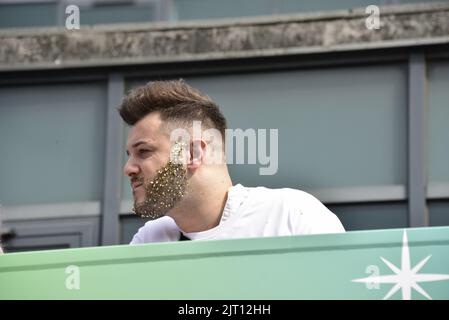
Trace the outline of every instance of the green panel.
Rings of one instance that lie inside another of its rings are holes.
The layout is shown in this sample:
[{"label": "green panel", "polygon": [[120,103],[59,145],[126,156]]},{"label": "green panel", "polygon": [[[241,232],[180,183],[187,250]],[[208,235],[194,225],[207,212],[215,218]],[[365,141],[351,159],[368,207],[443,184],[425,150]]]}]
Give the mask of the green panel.
[{"label": "green panel", "polygon": [[449,201],[447,200],[428,200],[428,206],[430,218],[430,226],[449,226]]},{"label": "green panel", "polygon": [[101,83],[87,83],[83,84],[63,85],[47,85],[0,88],[0,201],[3,205],[17,205],[100,200],[102,193],[105,148],[104,143],[105,132],[106,86]]},{"label": "green panel", "polygon": [[273,9],[273,5],[271,0],[228,0],[224,1],[220,0],[173,0],[173,19],[178,20],[203,19],[250,16],[271,14]]},{"label": "green panel", "polygon": [[[196,241],[150,244],[135,246],[120,246],[61,250],[7,254],[0,257],[0,299],[208,299],[378,299],[382,299],[398,281],[405,287],[416,281],[432,299],[449,299],[449,228],[435,227],[401,230],[387,230],[352,232],[344,234],[206,241]],[[377,288],[354,280],[367,278],[374,283],[373,273],[367,268],[376,268],[378,277],[391,276],[395,273],[380,258],[382,257],[401,270],[396,282],[378,284]],[[410,272],[406,272],[406,265],[415,266],[422,262],[421,268],[415,273],[419,276],[429,274],[437,275],[438,281],[422,282]],[[410,289],[412,299],[427,299],[414,289]],[[399,290],[390,298],[401,299],[404,293]],[[430,255],[430,260],[422,261]]]},{"label": "green panel", "polygon": [[155,20],[155,11],[153,7],[148,5],[138,5],[118,4],[113,5],[102,5],[90,7],[80,7],[80,24],[97,24],[120,23],[147,22]]},{"label": "green panel", "polygon": [[0,4],[0,28],[15,27],[28,27],[51,26],[55,26],[57,23],[57,3],[29,3],[27,4]]},{"label": "green panel", "polygon": [[39,247],[41,246],[33,246],[25,247],[23,246],[10,248],[5,246],[3,249],[5,253],[23,252],[28,251],[46,250],[55,249],[60,249],[69,248],[69,246],[67,245],[46,245],[46,246]]},{"label": "green panel", "polygon": [[437,63],[430,63],[428,69],[429,114],[428,117],[428,166],[429,182],[449,182],[449,92],[449,61]]},{"label": "green panel", "polygon": [[191,78],[186,80],[192,85],[197,87],[217,101],[226,117],[230,128],[279,129],[279,145],[278,170],[275,176],[259,176],[259,165],[239,164],[230,165],[230,171],[234,182],[250,186],[264,185],[270,187],[315,188],[353,186],[406,184],[406,71],[404,66],[371,66],[283,72],[261,73]]},{"label": "green panel", "polygon": [[408,210],[407,203],[403,202],[393,202],[389,203],[373,203],[351,204],[340,204],[326,205],[330,210],[337,215],[347,231],[377,229],[403,228],[408,226]]}]

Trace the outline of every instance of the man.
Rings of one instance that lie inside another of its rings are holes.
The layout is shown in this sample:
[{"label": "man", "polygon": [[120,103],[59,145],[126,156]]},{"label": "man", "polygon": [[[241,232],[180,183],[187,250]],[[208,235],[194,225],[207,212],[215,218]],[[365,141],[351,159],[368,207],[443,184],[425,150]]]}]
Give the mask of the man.
[{"label": "man", "polygon": [[[124,174],[130,178],[134,200],[134,210],[139,216],[152,218],[134,236],[131,244],[185,240],[204,240],[255,237],[297,235],[345,232],[338,218],[313,196],[303,191],[291,189],[270,189],[263,187],[251,188],[233,184],[229,175],[224,155],[226,120],[215,103],[210,98],[191,87],[182,80],[151,82],[132,91],[125,97],[119,109],[120,115],[127,124],[131,126],[127,143],[128,160],[124,167]],[[200,134],[195,136],[192,124],[196,121],[201,123]]]}]

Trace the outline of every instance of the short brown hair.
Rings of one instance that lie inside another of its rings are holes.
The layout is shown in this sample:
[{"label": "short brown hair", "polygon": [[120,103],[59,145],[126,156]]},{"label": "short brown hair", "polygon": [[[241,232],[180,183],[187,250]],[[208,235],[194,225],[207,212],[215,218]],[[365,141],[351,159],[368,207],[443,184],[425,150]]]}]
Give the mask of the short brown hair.
[{"label": "short brown hair", "polygon": [[166,121],[171,121],[183,123],[192,123],[194,120],[201,121],[203,127],[218,129],[224,139],[227,126],[226,120],[216,103],[208,96],[203,94],[198,90],[190,86],[183,80],[180,79],[179,80],[161,81],[153,81],[132,90],[125,96],[119,109],[120,116],[129,125],[133,125],[152,112],[160,112],[161,120]]}]

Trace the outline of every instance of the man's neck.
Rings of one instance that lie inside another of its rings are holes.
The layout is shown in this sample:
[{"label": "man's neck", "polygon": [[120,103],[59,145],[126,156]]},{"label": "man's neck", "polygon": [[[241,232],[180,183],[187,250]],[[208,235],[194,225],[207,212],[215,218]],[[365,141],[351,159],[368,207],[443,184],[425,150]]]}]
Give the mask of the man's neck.
[{"label": "man's neck", "polygon": [[232,184],[230,178],[228,179],[224,179],[213,184],[213,187],[209,186],[203,186],[203,188],[197,188],[194,194],[190,194],[187,199],[183,199],[177,207],[170,211],[169,216],[173,218],[180,229],[186,233],[206,231],[215,227],[219,224],[228,196],[228,191]]}]

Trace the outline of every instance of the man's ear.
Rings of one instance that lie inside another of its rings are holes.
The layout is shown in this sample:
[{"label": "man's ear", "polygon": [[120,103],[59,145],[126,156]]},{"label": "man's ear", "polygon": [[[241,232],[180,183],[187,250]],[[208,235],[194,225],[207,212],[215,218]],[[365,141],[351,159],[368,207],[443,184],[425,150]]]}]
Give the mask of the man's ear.
[{"label": "man's ear", "polygon": [[204,140],[200,139],[195,140],[191,141],[190,150],[190,158],[187,165],[187,168],[191,170],[195,170],[199,168],[205,161],[205,159],[207,144]]}]

